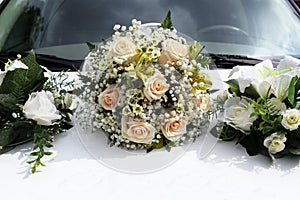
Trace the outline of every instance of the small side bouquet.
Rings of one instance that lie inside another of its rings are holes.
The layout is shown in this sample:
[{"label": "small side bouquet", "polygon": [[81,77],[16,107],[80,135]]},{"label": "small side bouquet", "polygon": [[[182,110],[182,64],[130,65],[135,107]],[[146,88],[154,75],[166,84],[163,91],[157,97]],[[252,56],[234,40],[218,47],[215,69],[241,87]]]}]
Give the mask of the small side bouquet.
[{"label": "small side bouquet", "polygon": [[132,20],[132,26],[128,27],[118,25],[114,25],[115,32],[110,40],[106,41],[99,47],[90,45],[93,49],[86,60],[89,71],[84,75],[80,75],[83,82],[79,97],[84,104],[77,110],[77,117],[83,127],[92,126],[94,131],[103,130],[108,137],[110,144],[132,150],[145,149],[149,152],[153,149],[165,147],[169,149],[174,146],[183,144],[189,141],[193,141],[200,133],[200,126],[207,123],[211,104],[210,95],[208,91],[211,85],[210,77],[201,71],[209,65],[210,59],[200,54],[201,50],[199,42],[195,42],[191,45],[173,29],[169,13],[163,23],[150,26],[141,25],[140,21]]},{"label": "small side bouquet", "polygon": [[215,130],[219,130],[219,139],[227,141],[238,138],[238,143],[245,147],[249,155],[255,155],[259,153],[270,156],[272,159],[289,154],[300,155],[300,69],[299,71],[300,60],[292,57],[287,57],[278,64],[277,68],[274,68],[270,60],[264,61],[254,66],[248,67],[238,66],[233,68],[229,76],[231,79],[227,81],[230,93],[223,106],[223,122],[218,125]]},{"label": "small side bouquet", "polygon": [[[52,147],[53,136],[72,127],[70,117],[73,112],[69,109],[73,100],[70,95],[65,89],[72,87],[73,81],[67,81],[67,77],[66,73],[61,73],[57,75],[52,75],[50,71],[40,65],[36,62],[34,54],[32,53],[22,59],[20,55],[15,61],[9,60],[5,65],[5,71],[0,71],[0,149],[4,151],[27,141],[32,140],[35,145],[31,154],[29,155],[35,158],[27,163],[33,164],[32,171],[33,174],[39,165],[44,166],[41,159],[45,156],[53,154],[46,149]],[[44,76],[45,71],[49,72],[49,77]]]}]

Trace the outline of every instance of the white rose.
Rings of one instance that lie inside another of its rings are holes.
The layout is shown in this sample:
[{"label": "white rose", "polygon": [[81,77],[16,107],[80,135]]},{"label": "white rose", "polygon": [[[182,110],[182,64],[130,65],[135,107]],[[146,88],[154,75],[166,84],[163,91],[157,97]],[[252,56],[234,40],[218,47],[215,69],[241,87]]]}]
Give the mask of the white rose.
[{"label": "white rose", "polygon": [[229,125],[236,129],[241,131],[247,135],[250,130],[250,128],[253,123],[257,118],[257,116],[250,117],[250,116],[254,111],[254,109],[250,107],[250,103],[248,100],[238,97],[234,97],[227,100],[224,105],[225,110],[224,111],[224,121]]},{"label": "white rose", "polygon": [[161,55],[159,59],[159,63],[163,65],[167,63],[169,61],[176,63],[178,61],[188,57],[188,50],[187,46],[175,40],[171,39],[168,39],[163,42],[162,43],[162,51]]},{"label": "white rose", "polygon": [[176,120],[171,120],[167,122],[162,125],[162,132],[165,137],[169,140],[173,142],[177,141],[180,137],[187,132],[186,127],[188,123],[188,120],[184,117],[178,119],[172,118]]},{"label": "white rose", "polygon": [[136,47],[135,45],[129,38],[125,37],[118,37],[113,42],[111,46],[110,52],[111,56],[122,57],[120,58],[126,59],[131,57],[135,55],[136,53]]},{"label": "white rose", "polygon": [[0,85],[1,85],[7,72],[8,71],[14,71],[14,70],[19,68],[24,69],[28,69],[28,68],[25,64],[18,60],[16,60],[6,69],[8,70],[3,71],[0,70]]},{"label": "white rose", "polygon": [[29,99],[28,99],[23,107],[23,111],[26,117],[35,121],[40,125],[48,126],[52,125],[54,121],[61,119],[61,115],[59,115],[59,111],[57,109],[54,104],[54,99],[51,92],[47,91],[43,91],[39,92],[33,93],[29,96]]},{"label": "white rose", "polygon": [[281,122],[282,126],[287,129],[291,131],[298,129],[298,128],[300,124],[300,110],[296,109],[287,109],[283,115],[283,118]]},{"label": "white rose", "polygon": [[144,122],[138,122],[134,121],[127,115],[123,116],[122,117],[122,137],[129,140],[133,142],[146,144],[150,144],[155,135],[156,130],[151,124]]},{"label": "white rose", "polygon": [[98,102],[104,109],[109,110],[114,110],[119,102],[121,97],[118,89],[116,85],[114,84],[112,85],[111,85],[104,91],[100,94],[98,96]]},{"label": "white rose", "polygon": [[151,77],[146,80],[145,87],[143,90],[144,94],[149,101],[152,102],[153,100],[157,100],[164,96],[166,91],[169,89],[169,84],[168,86],[167,81],[163,75],[159,73],[156,73]]},{"label": "white rose", "polygon": [[284,141],[285,143],[287,139],[286,139],[285,135],[280,135],[276,133],[274,133],[266,138],[265,138],[264,142],[264,146],[267,148],[268,148],[269,153],[273,154],[277,153],[281,151],[285,148],[285,146]]}]

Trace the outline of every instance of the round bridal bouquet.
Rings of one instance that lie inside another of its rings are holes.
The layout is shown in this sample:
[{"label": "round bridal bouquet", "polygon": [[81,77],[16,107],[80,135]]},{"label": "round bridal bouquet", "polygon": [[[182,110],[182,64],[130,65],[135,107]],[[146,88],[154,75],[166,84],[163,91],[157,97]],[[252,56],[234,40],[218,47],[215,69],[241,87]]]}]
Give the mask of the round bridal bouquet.
[{"label": "round bridal bouquet", "polygon": [[165,147],[169,150],[173,146],[182,145],[186,142],[194,140],[200,133],[200,126],[207,123],[211,104],[210,95],[208,91],[211,85],[210,77],[201,71],[208,66],[210,59],[200,54],[201,50],[199,42],[195,42],[189,45],[184,37],[180,36],[173,28],[169,12],[166,18],[162,23],[149,26],[141,25],[140,21],[132,20],[132,25],[128,27],[118,25],[114,25],[115,32],[111,38],[98,47],[89,43],[92,50],[86,60],[87,73],[81,75],[82,85],[79,97],[82,101],[82,105],[78,109],[76,115],[81,125],[86,128],[92,126],[94,131],[103,130],[108,137],[110,144],[132,150],[145,149],[149,152],[153,149]]},{"label": "round bridal bouquet", "polygon": [[269,59],[254,66],[248,67],[238,66],[233,68],[229,76],[230,80],[227,81],[231,92],[223,106],[223,115],[222,122],[215,129],[220,131],[219,139],[227,141],[238,138],[238,143],[245,147],[249,155],[255,155],[259,153],[270,156],[272,158],[283,156],[289,154],[300,155],[300,80],[299,78],[300,72],[299,68],[300,64],[300,60],[292,57],[285,57],[275,69]]},{"label": "round bridal bouquet", "polygon": [[[33,165],[32,170],[33,174],[40,165],[44,166],[41,159],[45,156],[50,155],[53,153],[46,150],[52,146],[53,136],[66,130],[71,128],[70,119],[71,111],[69,108],[72,101],[70,94],[66,92],[66,88],[72,88],[72,81],[67,81],[67,76],[64,72],[54,76],[50,71],[45,68],[40,66],[36,61],[33,53],[23,58],[20,56],[14,61],[9,60],[5,65],[5,71],[0,71],[0,150],[4,152],[14,147],[27,141],[33,140],[34,145],[33,152],[29,155],[35,158],[27,162]],[[48,72],[48,77],[43,76],[45,71]]]}]

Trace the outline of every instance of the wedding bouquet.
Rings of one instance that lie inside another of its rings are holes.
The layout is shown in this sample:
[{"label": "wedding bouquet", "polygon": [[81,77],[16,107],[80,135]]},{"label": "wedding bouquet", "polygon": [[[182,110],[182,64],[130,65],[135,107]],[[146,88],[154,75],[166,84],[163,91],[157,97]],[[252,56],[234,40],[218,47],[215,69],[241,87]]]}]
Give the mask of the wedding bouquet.
[{"label": "wedding bouquet", "polygon": [[215,130],[219,130],[219,139],[227,141],[238,138],[238,143],[245,147],[249,155],[254,155],[261,153],[265,155],[269,155],[272,159],[289,154],[300,155],[300,85],[300,81],[299,77],[300,73],[300,60],[292,57],[286,57],[274,68],[270,60],[264,61],[254,66],[247,67],[239,66],[233,68],[229,76],[230,80],[227,81],[230,93],[223,106],[223,114],[222,123],[218,124]]},{"label": "wedding bouquet", "polygon": [[[44,166],[41,159],[46,155],[52,154],[46,149],[52,147],[53,136],[71,127],[70,120],[71,110],[69,109],[72,99],[70,95],[65,89],[72,87],[72,81],[67,81],[67,76],[64,72],[57,75],[52,75],[50,71],[45,68],[40,66],[36,61],[33,53],[23,58],[20,56],[14,61],[9,60],[5,65],[5,71],[0,71],[0,148],[3,151],[19,144],[32,140],[35,145],[30,156],[36,158],[27,163],[33,164],[32,173],[34,173],[39,165]],[[44,71],[48,72],[48,78],[44,76]]]},{"label": "wedding bouquet", "polygon": [[117,25],[113,26],[115,32],[109,40],[104,42],[98,47],[89,43],[92,50],[86,59],[87,73],[81,75],[82,85],[79,96],[84,105],[79,107],[76,115],[82,126],[86,127],[92,126],[94,131],[103,130],[108,137],[110,144],[132,150],[145,149],[149,152],[153,149],[165,147],[169,150],[172,146],[182,145],[186,142],[194,140],[200,133],[200,126],[207,123],[211,104],[210,95],[208,91],[211,85],[210,77],[201,71],[208,66],[210,61],[208,57],[201,55],[201,48],[198,42],[188,45],[186,39],[182,37],[173,29],[169,12],[162,24],[148,26],[142,25],[140,21],[132,20],[132,25],[128,27]]}]

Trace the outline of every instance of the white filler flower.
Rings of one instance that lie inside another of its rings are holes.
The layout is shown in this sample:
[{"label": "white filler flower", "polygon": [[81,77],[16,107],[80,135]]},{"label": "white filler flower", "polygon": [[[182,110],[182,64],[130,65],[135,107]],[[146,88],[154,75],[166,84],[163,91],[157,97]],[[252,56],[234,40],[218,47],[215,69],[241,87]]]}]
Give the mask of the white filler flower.
[{"label": "white filler flower", "polygon": [[26,117],[33,120],[37,122],[37,124],[46,126],[50,126],[52,125],[54,121],[61,119],[61,115],[60,117],[59,112],[57,109],[54,104],[54,100],[51,92],[47,91],[42,91],[40,92],[32,93],[29,97],[29,98],[23,107],[23,111]]}]

